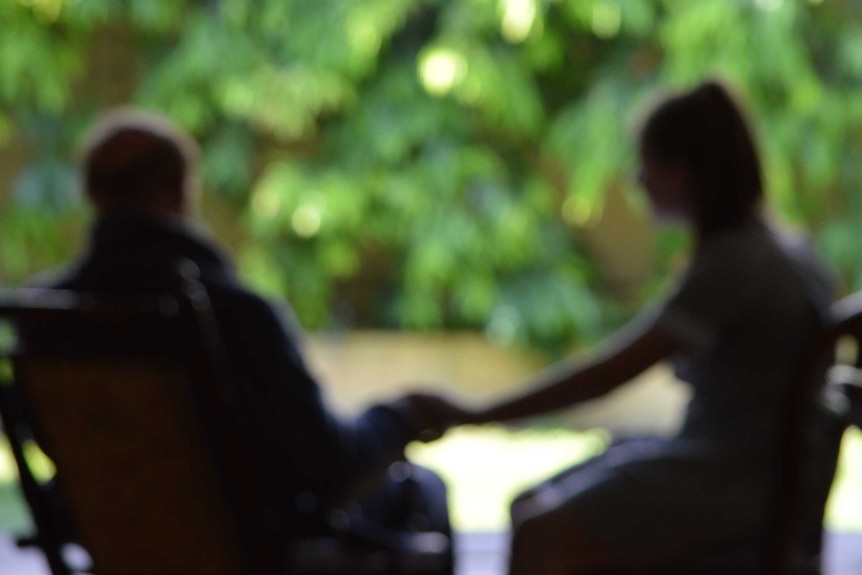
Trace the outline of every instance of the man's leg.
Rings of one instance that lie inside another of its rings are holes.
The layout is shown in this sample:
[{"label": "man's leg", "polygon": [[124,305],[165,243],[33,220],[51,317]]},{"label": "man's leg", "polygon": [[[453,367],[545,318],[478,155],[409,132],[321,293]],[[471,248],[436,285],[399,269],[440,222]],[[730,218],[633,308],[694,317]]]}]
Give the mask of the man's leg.
[{"label": "man's leg", "polygon": [[[435,556],[433,571],[440,575],[452,575],[454,567],[453,539],[448,509],[447,489],[442,479],[430,470],[405,462],[399,462],[392,465],[378,487],[359,503],[358,511],[363,530],[379,541],[384,541],[387,547],[429,553]],[[441,535],[423,535],[426,533],[438,533]]]},{"label": "man's leg", "polygon": [[366,519],[388,529],[401,532],[436,531],[451,536],[447,489],[441,478],[428,469],[406,462],[396,462],[390,466],[388,472],[376,489],[360,502],[361,512]]}]

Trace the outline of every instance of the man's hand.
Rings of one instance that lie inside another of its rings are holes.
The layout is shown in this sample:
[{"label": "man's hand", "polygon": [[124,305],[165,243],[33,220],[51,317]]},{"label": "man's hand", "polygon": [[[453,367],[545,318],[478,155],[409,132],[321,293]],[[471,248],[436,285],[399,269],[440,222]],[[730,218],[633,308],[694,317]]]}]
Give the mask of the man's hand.
[{"label": "man's hand", "polygon": [[412,421],[418,430],[418,439],[427,442],[439,439],[450,427],[472,422],[476,418],[474,413],[441,394],[423,393],[410,393],[402,398],[397,402]]}]

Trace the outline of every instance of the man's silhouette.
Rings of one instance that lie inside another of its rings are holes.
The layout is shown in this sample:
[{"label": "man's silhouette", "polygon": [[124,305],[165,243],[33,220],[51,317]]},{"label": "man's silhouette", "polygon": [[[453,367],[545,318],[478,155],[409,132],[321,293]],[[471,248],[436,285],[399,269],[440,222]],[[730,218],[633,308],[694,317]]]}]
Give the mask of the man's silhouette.
[{"label": "man's silhouette", "polygon": [[[95,210],[96,219],[88,250],[79,261],[48,282],[51,287],[115,295],[158,292],[165,289],[167,276],[172,273],[178,261],[193,262],[209,295],[245,426],[253,431],[250,448],[261,472],[272,513],[290,535],[326,529],[309,517],[325,518],[324,509],[347,496],[357,483],[402,456],[404,446],[421,432],[405,400],[373,406],[351,422],[338,419],[327,409],[315,380],[307,369],[297,342],[297,330],[287,305],[276,306],[244,287],[227,258],[191,224],[198,193],[197,168],[198,149],[194,141],[162,117],[126,110],[110,113],[94,128],[82,152],[83,189]],[[414,503],[421,499],[426,510],[426,527],[449,528],[442,482],[426,470],[402,464],[417,480],[408,491],[400,483],[390,478],[370,500],[354,505],[372,521],[397,529],[403,527]]]}]

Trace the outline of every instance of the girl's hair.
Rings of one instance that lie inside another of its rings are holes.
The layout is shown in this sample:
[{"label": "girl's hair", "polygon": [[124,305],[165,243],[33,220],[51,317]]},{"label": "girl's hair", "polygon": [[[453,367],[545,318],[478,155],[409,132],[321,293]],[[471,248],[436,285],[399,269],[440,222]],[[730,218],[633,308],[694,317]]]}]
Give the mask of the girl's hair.
[{"label": "girl's hair", "polygon": [[640,134],[640,149],[660,163],[681,165],[690,178],[695,224],[701,236],[740,225],[749,217],[759,204],[763,195],[761,167],[753,137],[739,106],[724,86],[716,81],[708,81],[693,90],[669,97],[654,108],[642,126]]}]

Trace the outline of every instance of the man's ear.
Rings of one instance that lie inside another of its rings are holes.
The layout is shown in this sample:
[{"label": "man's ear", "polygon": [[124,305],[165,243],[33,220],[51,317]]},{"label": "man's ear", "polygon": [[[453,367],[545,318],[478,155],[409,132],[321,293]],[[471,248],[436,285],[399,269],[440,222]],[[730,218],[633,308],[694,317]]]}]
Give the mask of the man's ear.
[{"label": "man's ear", "polygon": [[166,209],[176,216],[183,218],[187,218],[191,216],[193,212],[194,200],[189,192],[183,184],[178,184],[170,188],[165,195],[166,205]]}]

